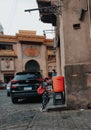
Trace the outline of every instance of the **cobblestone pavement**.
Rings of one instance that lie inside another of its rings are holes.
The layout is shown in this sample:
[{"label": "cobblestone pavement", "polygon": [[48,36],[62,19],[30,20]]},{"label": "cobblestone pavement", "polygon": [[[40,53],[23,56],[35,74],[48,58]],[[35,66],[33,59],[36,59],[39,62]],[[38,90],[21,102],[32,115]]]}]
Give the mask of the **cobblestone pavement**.
[{"label": "cobblestone pavement", "polygon": [[54,112],[50,112],[36,113],[36,115],[33,120],[29,126],[28,130],[91,130],[91,111],[89,110],[85,110],[81,111],[64,111]]},{"label": "cobblestone pavement", "polygon": [[39,110],[38,108],[40,107],[40,103],[39,102],[35,103],[37,102],[22,102],[17,104],[13,104],[11,101],[10,97],[7,97],[6,95],[6,91],[2,90],[0,90],[0,130],[27,130],[27,128],[35,116],[38,110]]},{"label": "cobblestone pavement", "polygon": [[10,98],[5,95],[5,92],[0,92],[0,130],[91,130],[91,110],[82,110],[84,109],[78,110],[64,110],[56,111],[58,110],[46,112],[40,112],[39,107],[40,107],[40,103],[26,103],[12,104]]}]

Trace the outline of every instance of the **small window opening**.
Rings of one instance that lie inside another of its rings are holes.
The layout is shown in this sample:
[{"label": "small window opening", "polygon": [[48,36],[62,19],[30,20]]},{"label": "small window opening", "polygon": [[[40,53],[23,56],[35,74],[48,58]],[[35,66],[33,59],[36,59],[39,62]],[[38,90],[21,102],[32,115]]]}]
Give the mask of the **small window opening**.
[{"label": "small window opening", "polygon": [[73,28],[76,29],[80,29],[80,23],[76,23],[78,24],[73,24]]}]

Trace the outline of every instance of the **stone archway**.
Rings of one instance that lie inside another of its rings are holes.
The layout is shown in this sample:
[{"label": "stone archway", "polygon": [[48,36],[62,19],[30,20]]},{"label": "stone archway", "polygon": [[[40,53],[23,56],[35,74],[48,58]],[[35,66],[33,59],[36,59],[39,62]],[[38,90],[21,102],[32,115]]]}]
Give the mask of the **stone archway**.
[{"label": "stone archway", "polygon": [[32,60],[28,61],[25,65],[25,71],[38,72],[40,71],[40,66],[38,62],[34,60]]}]

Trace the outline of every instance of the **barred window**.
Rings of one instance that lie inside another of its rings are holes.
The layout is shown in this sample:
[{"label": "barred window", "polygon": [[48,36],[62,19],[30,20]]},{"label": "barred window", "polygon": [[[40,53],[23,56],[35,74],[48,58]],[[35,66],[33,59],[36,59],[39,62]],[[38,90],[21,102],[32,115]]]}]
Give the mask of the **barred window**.
[{"label": "barred window", "polygon": [[13,50],[13,45],[4,44],[0,43],[0,50]]}]

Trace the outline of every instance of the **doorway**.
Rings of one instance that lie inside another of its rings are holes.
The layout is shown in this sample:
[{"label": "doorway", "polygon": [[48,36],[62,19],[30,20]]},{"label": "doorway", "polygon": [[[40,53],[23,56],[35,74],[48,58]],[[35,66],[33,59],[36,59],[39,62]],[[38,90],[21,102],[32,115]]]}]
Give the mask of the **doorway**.
[{"label": "doorway", "polygon": [[40,66],[38,62],[34,60],[32,60],[28,61],[25,65],[25,71],[35,72],[39,72],[40,70]]},{"label": "doorway", "polygon": [[7,83],[12,79],[14,78],[14,74],[4,74],[4,82]]}]

